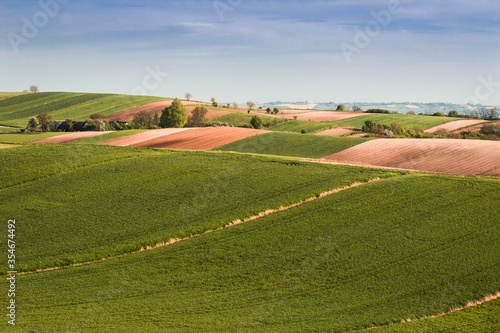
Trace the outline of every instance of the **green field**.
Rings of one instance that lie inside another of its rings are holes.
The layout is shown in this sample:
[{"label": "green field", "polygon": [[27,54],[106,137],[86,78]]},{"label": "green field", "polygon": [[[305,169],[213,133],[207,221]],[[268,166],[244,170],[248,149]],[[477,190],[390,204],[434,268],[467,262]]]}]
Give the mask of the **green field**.
[{"label": "green field", "polygon": [[388,177],[399,173],[385,171],[306,163],[261,157],[219,153],[189,152],[82,145],[37,145],[0,150],[0,168],[5,171],[2,181],[5,185],[0,194],[0,209],[3,216],[13,216],[23,222],[18,239],[23,245],[19,250],[18,272],[87,261],[137,250],[144,246],[154,245],[175,238],[181,238],[225,225],[237,219],[245,218],[266,210],[290,204],[357,181],[365,181],[378,177]]},{"label": "green field", "polygon": [[331,128],[342,127],[352,127],[361,129],[366,120],[371,120],[377,123],[388,125],[392,123],[397,123],[401,126],[416,127],[427,129],[450,121],[459,120],[458,118],[423,116],[413,115],[387,114],[367,114],[360,116],[341,120],[320,122],[298,120],[282,124],[272,128],[273,131],[301,132],[303,130],[307,133],[312,133]]},{"label": "green field", "polygon": [[[499,180],[426,175],[406,175],[348,190],[286,211],[162,248],[90,265],[16,277],[21,288],[16,300],[20,307],[17,328],[24,331],[179,332],[345,332],[443,312],[500,290],[498,271],[500,252],[497,204],[500,200]],[[18,243],[27,248],[36,237],[27,235],[33,227],[44,233],[18,206]],[[258,174],[264,175],[260,169],[273,170],[283,164],[279,160],[239,157]],[[44,216],[45,228],[56,234],[70,221],[39,210],[37,216]],[[80,216],[80,238],[102,237],[102,230]],[[483,327],[490,329],[487,323],[498,323],[498,302],[485,305]],[[103,225],[112,224],[111,217],[122,212],[115,203],[105,213],[94,210]],[[151,216],[143,209],[140,220],[128,215],[127,221],[134,221],[137,235],[147,226]],[[116,197],[130,204],[143,193],[139,190],[124,197],[126,192],[115,193]],[[68,230],[60,240],[79,248]],[[176,156],[212,157],[217,154],[187,153]],[[24,188],[22,199],[29,206],[29,188]],[[302,174],[309,166],[299,163],[289,167],[302,169]],[[327,166],[340,179],[339,168]],[[154,156],[159,159],[177,154],[168,153]],[[435,332],[431,326],[423,326],[423,332]],[[5,305],[7,294],[1,292],[0,301]],[[54,251],[43,247],[39,249],[45,255]],[[115,187],[109,181],[101,191]],[[295,173],[293,182],[298,184],[300,173]],[[237,203],[234,193],[227,200]],[[39,191],[44,183],[37,182]],[[0,325],[5,331],[5,319]],[[223,164],[226,157],[219,155]],[[26,250],[20,258],[29,254]]]},{"label": "green field", "polygon": [[273,132],[251,137],[224,145],[213,149],[214,150],[275,155],[308,158],[318,158],[330,155],[352,147],[370,140],[365,138],[349,138],[308,135],[292,133],[285,133]]},{"label": "green field", "polygon": [[500,332],[500,300],[497,300],[475,307],[470,308],[454,313],[449,314],[442,317],[434,318],[428,318],[409,323],[399,323],[376,329],[369,332],[380,333],[390,333],[394,332],[405,333],[415,333],[426,332],[445,333],[452,332],[471,333]]},{"label": "green field", "polygon": [[66,133],[58,132],[45,132],[43,133],[39,132],[33,133],[26,132],[22,133],[0,134],[0,143],[15,144],[22,144],[50,137],[61,135]]},{"label": "green field", "polygon": [[25,94],[0,100],[0,125],[4,125],[21,127],[25,127],[30,117],[42,112],[47,112],[52,115],[54,120],[60,120],[71,119],[80,121],[88,119],[91,114],[98,113],[108,115],[138,106],[165,99],[157,97],[107,94],[74,93],[61,92],[49,92],[45,93],[39,93]]}]

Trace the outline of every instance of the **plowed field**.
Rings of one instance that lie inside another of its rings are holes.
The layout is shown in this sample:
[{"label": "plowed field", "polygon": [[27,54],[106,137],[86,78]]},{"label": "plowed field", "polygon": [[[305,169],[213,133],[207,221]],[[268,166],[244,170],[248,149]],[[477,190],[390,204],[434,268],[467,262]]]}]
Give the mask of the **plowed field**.
[{"label": "plowed field", "polygon": [[125,146],[129,146],[140,143],[146,141],[173,134],[185,131],[190,130],[189,128],[183,128],[179,129],[175,128],[168,128],[166,129],[153,130],[135,134],[120,138],[114,139],[99,143],[97,143],[102,145]]},{"label": "plowed field", "polygon": [[500,142],[492,141],[466,140],[436,139],[382,139],[370,141],[324,158],[322,159],[328,160],[382,167],[387,167],[426,172],[470,176],[493,176],[498,177],[500,173]]},{"label": "plowed field", "polygon": [[[458,130],[452,131],[452,133],[472,132],[479,131],[482,129],[485,124],[489,124],[487,123],[483,123],[472,126],[466,127],[467,128],[462,128]],[[496,125],[500,125],[500,123],[497,122]]]},{"label": "plowed field", "polygon": [[220,146],[238,140],[257,135],[269,132],[267,131],[242,128],[222,127],[209,127],[205,128],[194,129],[189,131],[166,136],[134,145],[136,147],[165,148],[185,149],[202,150],[206,150]]},{"label": "plowed field", "polygon": [[453,131],[461,128],[478,124],[484,122],[484,120],[472,120],[468,119],[470,120],[459,120],[450,122],[433,127],[425,131],[426,132],[430,133],[434,133],[438,131],[452,132]]},{"label": "plowed field", "polygon": [[[297,114],[298,120],[325,121],[332,121],[351,118],[363,115],[367,115],[362,113],[348,112],[323,111],[322,111],[312,112]],[[286,114],[278,115],[283,118],[294,119],[294,115]]]},{"label": "plowed field", "polygon": [[332,136],[337,137],[352,133],[356,131],[357,131],[357,129],[350,127],[337,127],[339,128],[330,129],[323,131],[315,133],[313,134],[318,135]]},{"label": "plowed field", "polygon": [[76,141],[82,139],[98,136],[114,132],[112,131],[102,131],[98,132],[77,132],[66,134],[56,136],[43,139],[30,142],[31,144],[54,143],[68,143]]},{"label": "plowed field", "polygon": [[[148,114],[159,112],[172,104],[172,100],[165,100],[167,101],[162,101],[151,103],[144,105],[136,107],[123,111],[107,116],[108,121],[125,121],[132,120],[135,116],[139,115],[144,112]],[[185,105],[196,105],[202,103],[197,102],[185,101],[181,101]]]}]

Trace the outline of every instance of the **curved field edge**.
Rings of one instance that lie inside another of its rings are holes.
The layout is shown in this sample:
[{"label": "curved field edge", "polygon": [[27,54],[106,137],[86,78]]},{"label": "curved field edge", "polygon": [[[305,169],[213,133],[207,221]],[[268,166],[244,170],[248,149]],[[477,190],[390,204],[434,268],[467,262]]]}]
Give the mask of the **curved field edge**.
[{"label": "curved field edge", "polygon": [[413,321],[396,323],[382,327],[375,328],[368,330],[356,331],[351,332],[359,332],[388,333],[392,332],[417,333],[425,332],[440,333],[451,332],[472,333],[495,332],[500,331],[500,299],[496,299],[476,306],[472,306],[462,310],[436,317],[423,318]]},{"label": "curved field edge", "polygon": [[495,292],[499,287],[497,274],[500,246],[496,241],[500,233],[494,219],[498,212],[491,203],[500,200],[498,190],[500,182],[495,180],[428,175],[410,175],[390,179],[352,189],[247,223],[239,225],[173,245],[91,265],[16,277],[23,286],[16,301],[23,305],[23,316],[19,318],[19,327],[28,330],[79,330],[135,332],[139,329],[144,332],[164,330],[175,332],[210,331],[226,332],[243,331],[255,332],[274,331],[300,332],[309,331],[345,332],[442,313]]},{"label": "curved field edge", "polygon": [[[23,228],[17,237],[24,245],[19,250],[18,272],[29,271],[86,262],[131,252],[179,238],[184,238],[224,226],[236,220],[246,218],[267,210],[289,205],[318,195],[323,192],[376,178],[385,178],[402,174],[385,171],[305,163],[294,161],[234,154],[146,150],[144,156],[137,156],[138,148],[119,148],[122,153],[130,152],[135,157],[105,161],[105,154],[113,154],[113,147],[82,145],[58,146],[58,154],[52,154],[39,173],[46,176],[0,190],[0,209],[10,218],[15,218]],[[104,160],[100,163],[64,169],[66,158],[79,158],[79,151],[87,147],[88,155],[95,154]],[[22,170],[10,172],[10,178],[22,177]],[[38,146],[40,155],[50,150],[50,146]],[[55,166],[64,168],[54,174],[50,174]],[[7,150],[15,153],[17,148]]]},{"label": "curved field edge", "polygon": [[211,149],[214,151],[231,151],[245,153],[264,154],[278,156],[289,156],[305,158],[318,158],[330,155],[352,147],[370,140],[363,138],[345,138],[322,136],[302,135],[304,134],[273,132],[275,133],[267,133],[237,141]]}]

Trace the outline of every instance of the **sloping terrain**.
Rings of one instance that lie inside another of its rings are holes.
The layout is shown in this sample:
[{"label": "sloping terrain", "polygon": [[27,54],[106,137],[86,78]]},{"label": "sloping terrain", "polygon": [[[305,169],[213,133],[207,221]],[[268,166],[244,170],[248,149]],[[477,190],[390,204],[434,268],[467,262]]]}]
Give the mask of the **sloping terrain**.
[{"label": "sloping terrain", "polygon": [[[108,121],[125,121],[132,120],[136,116],[140,115],[144,113],[149,114],[160,112],[164,109],[172,104],[172,100],[163,100],[165,101],[154,102],[139,106],[119,112],[112,114],[107,117]],[[183,105],[200,105],[205,103],[187,101],[181,101]]]},{"label": "sloping terrain", "polygon": [[77,132],[65,134],[60,135],[42,139],[30,142],[32,144],[55,143],[68,143],[80,140],[97,136],[113,133],[113,131],[106,131],[92,132],[88,131],[86,132]]},{"label": "sloping terrain", "polygon": [[297,116],[298,120],[317,121],[332,121],[351,118],[361,116],[366,114],[362,113],[348,112],[324,111],[318,111],[315,112],[300,113],[296,115],[287,114],[279,115],[281,117],[289,119],[294,119],[294,116]]},{"label": "sloping terrain", "polygon": [[439,131],[450,132],[466,127],[467,127],[486,122],[483,120],[470,120],[465,119],[467,120],[458,120],[439,125],[426,130],[426,132],[431,133],[435,133]]},{"label": "sloping terrain", "polygon": [[286,156],[309,158],[318,158],[335,153],[365,142],[371,139],[357,138],[343,138],[323,136],[307,135],[292,133],[271,132],[260,135],[247,138],[214,148],[213,150],[227,151]]},{"label": "sloping terrain", "polygon": [[436,139],[380,139],[367,142],[338,153],[323,158],[327,160],[383,167],[397,168],[409,170],[467,176],[495,176],[500,165],[500,142],[496,141],[466,140]]},{"label": "sloping terrain", "polygon": [[206,128],[198,128],[167,136],[164,136],[156,139],[143,142],[138,144],[134,144],[135,147],[164,148],[184,149],[203,150],[208,150],[231,142],[258,135],[269,132],[267,131],[243,128],[225,127],[208,127]]},{"label": "sloping terrain", "polygon": [[[208,331],[213,332],[346,332],[441,313],[498,291],[499,230],[496,219],[498,212],[492,204],[500,200],[497,180],[426,175],[397,177],[344,191],[285,211],[168,246],[116,259],[103,261],[85,266],[18,276],[18,283],[23,286],[17,300],[24,308],[17,324],[25,330],[44,331],[157,332],[161,331],[184,332]],[[150,220],[144,216],[135,224],[141,224]],[[103,236],[92,229],[88,236]],[[121,197],[121,201],[131,202],[132,198]],[[2,292],[0,299],[5,302],[7,295]],[[0,324],[0,330],[6,326],[5,321]],[[250,163],[248,169],[258,166]]]},{"label": "sloping terrain", "polygon": [[21,127],[26,127],[29,117],[34,116],[42,112],[46,112],[52,115],[54,120],[62,120],[71,119],[79,121],[88,119],[91,114],[98,113],[109,115],[135,107],[165,99],[160,97],[138,96],[108,94],[53,92],[39,93],[25,94],[0,100],[0,124]]},{"label": "sloping terrain", "polygon": [[157,138],[177,133],[186,131],[192,129],[186,128],[165,128],[167,129],[151,130],[147,131],[126,136],[98,143],[98,144],[102,145],[125,146],[131,146],[137,144]]},{"label": "sloping terrain", "polygon": [[337,137],[347,135],[354,132],[359,131],[355,128],[351,127],[337,127],[339,128],[335,128],[314,133],[315,135],[319,135],[332,136]]}]

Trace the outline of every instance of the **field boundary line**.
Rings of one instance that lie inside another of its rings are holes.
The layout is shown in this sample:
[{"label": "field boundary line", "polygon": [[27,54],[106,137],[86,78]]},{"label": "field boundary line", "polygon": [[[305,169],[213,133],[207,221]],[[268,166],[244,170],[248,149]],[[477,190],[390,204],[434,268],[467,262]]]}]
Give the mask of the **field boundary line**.
[{"label": "field boundary line", "polygon": [[448,311],[433,315],[413,319],[407,318],[409,319],[402,319],[401,322],[396,322],[385,325],[371,327],[359,330],[352,330],[348,332],[355,332],[371,330],[379,328],[383,328],[387,327],[401,323],[407,323],[419,321],[427,319],[443,317],[443,316],[465,310],[469,308],[478,306],[495,300],[500,299],[500,292],[495,293],[497,294],[492,294],[478,300],[468,302],[466,305],[452,309],[448,310]]},{"label": "field boundary line", "polygon": [[[46,268],[33,271],[21,272],[13,274],[17,276],[62,269],[62,268],[66,268],[82,266],[123,257],[163,247],[182,242],[187,240],[218,231],[237,225],[256,220],[260,218],[291,209],[292,208],[338,193],[351,189],[388,179],[389,178],[375,178],[362,183],[356,182],[350,185],[324,192],[318,195],[287,206],[281,206],[280,208],[267,210],[260,213],[244,219],[238,219],[231,222],[222,227],[216,229],[208,230],[200,234],[196,234],[183,238],[171,239],[165,242],[150,246],[143,247],[139,250],[131,252],[103,258],[81,263],[77,263],[68,265]],[[9,275],[2,275],[1,277],[5,277]]]}]

